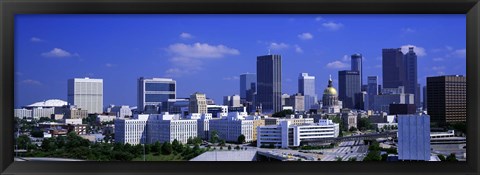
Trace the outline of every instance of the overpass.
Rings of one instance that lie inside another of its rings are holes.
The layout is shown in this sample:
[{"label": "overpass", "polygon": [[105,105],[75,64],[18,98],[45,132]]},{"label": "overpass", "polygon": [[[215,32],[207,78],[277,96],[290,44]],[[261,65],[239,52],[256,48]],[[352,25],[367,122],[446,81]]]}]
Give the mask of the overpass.
[{"label": "overpass", "polygon": [[321,145],[325,143],[335,143],[349,141],[369,140],[373,139],[382,138],[393,137],[397,137],[397,131],[390,131],[388,132],[376,133],[357,135],[345,137],[330,138],[310,139],[306,139],[301,141],[300,145],[304,145],[317,146]]}]

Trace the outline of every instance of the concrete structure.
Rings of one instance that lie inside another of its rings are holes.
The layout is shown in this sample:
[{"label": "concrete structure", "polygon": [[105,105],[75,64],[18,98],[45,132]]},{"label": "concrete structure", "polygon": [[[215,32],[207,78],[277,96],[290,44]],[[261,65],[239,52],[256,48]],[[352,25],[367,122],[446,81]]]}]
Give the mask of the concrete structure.
[{"label": "concrete structure", "polygon": [[222,119],[212,120],[209,121],[210,131],[210,138],[212,132],[215,131],[218,133],[219,139],[223,139],[230,142],[237,142],[239,136],[244,134],[246,142],[251,142],[253,139],[253,120],[246,120],[245,117],[247,117],[247,113],[230,112],[227,117],[223,117]]},{"label": "concrete structure", "polygon": [[261,118],[257,118],[253,120],[253,134],[252,134],[253,136],[252,141],[256,141],[257,139],[257,133],[258,127],[265,126],[265,120]]},{"label": "concrete structure", "polygon": [[341,107],[342,107],[339,102],[338,97],[337,91],[333,86],[333,81],[330,75],[330,79],[329,79],[327,88],[324,89],[322,100],[322,109],[324,113],[336,113],[340,112]]},{"label": "concrete structure", "polygon": [[162,111],[167,111],[166,104],[168,101],[168,99],[176,99],[176,81],[172,79],[166,78],[148,78],[140,77],[137,82],[137,103],[138,111],[145,113],[149,113],[156,114]]},{"label": "concrete structure", "polygon": [[352,111],[348,109],[342,109],[341,114],[341,118],[343,123],[347,130],[348,130],[353,127],[355,128],[359,128],[357,126],[357,121],[358,117],[357,113]]},{"label": "concrete structure", "polygon": [[[285,93],[281,95],[281,104],[282,108],[284,106],[286,106],[286,102],[289,97],[290,99],[290,95],[289,95]],[[282,109],[283,111],[283,108]]]},{"label": "concrete structure", "polygon": [[124,105],[120,106],[115,106],[111,107],[110,111],[106,111],[108,112],[113,113],[117,116],[116,117],[122,118],[129,117],[133,116],[132,115],[132,111],[131,111],[129,106],[127,105]]},{"label": "concrete structure", "polygon": [[281,121],[290,121],[290,124],[295,125],[300,125],[314,123],[314,119],[312,118],[277,118],[271,117],[269,118],[265,118],[265,125],[279,125]]},{"label": "concrete structure", "polygon": [[379,91],[378,90],[378,77],[376,76],[368,76],[367,78],[368,88],[367,86],[368,102],[369,106],[368,107],[369,110],[373,109],[374,102],[373,100],[375,95],[378,95]]},{"label": "concrete structure", "polygon": [[257,85],[256,106],[262,106],[262,112],[265,113],[270,114],[281,111],[282,76],[281,55],[266,55],[262,56],[257,56]]},{"label": "concrete structure", "polygon": [[114,120],[115,128],[115,142],[124,144],[128,143],[132,145],[141,144],[145,144],[147,140],[147,121],[150,115],[146,114],[136,114],[132,117],[135,119],[118,119]]},{"label": "concrete structure", "polygon": [[430,148],[430,116],[423,114],[421,115],[398,115],[398,155],[399,160],[418,160],[429,161],[431,149]]},{"label": "concrete structure", "polygon": [[207,113],[207,108],[206,95],[198,92],[196,92],[190,96],[189,105],[189,114],[196,113]]},{"label": "concrete structure", "polygon": [[63,115],[63,118],[66,119],[82,119],[87,117],[88,115],[88,111],[85,109],[77,108],[77,106],[73,105],[66,105],[60,108],[55,108],[55,109],[54,113]]},{"label": "concrete structure", "polygon": [[224,105],[226,105],[232,107],[240,107],[241,105],[241,100],[239,95],[234,95],[230,96],[224,96],[223,106]]},{"label": "concrete structure", "polygon": [[14,117],[20,118],[21,119],[25,118],[27,119],[31,119],[32,117],[32,110],[26,109],[22,108],[24,109],[14,109]]},{"label": "concrete structure", "polygon": [[91,79],[87,77],[85,78],[76,78],[68,80],[68,102],[70,105],[74,105],[79,108],[84,109],[88,111],[88,113],[95,113],[99,114],[103,112],[103,79]]},{"label": "concrete structure", "polygon": [[64,119],[64,123],[66,124],[77,125],[81,125],[82,123],[82,119],[78,118],[80,119]]},{"label": "concrete structure", "polygon": [[315,105],[317,101],[317,95],[315,89],[315,77],[313,76],[309,76],[308,73],[300,73],[298,80],[298,92],[302,94],[304,97],[304,107],[305,111],[309,111]]},{"label": "concrete structure", "polygon": [[[189,104],[189,98],[184,98],[178,99],[179,98],[175,99],[169,99],[167,102],[168,107],[168,112],[172,114],[182,114],[182,108],[186,108],[188,109]],[[188,111],[187,109],[187,113]]]},{"label": "concrete structure", "polygon": [[147,124],[147,143],[151,144],[159,141],[160,143],[167,142],[172,142],[176,140],[184,144],[186,144],[189,138],[193,138],[197,137],[198,130],[197,127],[197,119],[179,119],[179,114],[174,114],[165,113],[161,114],[154,114],[150,115]]},{"label": "concrete structure", "polygon": [[290,96],[286,99],[285,104],[287,106],[291,106],[293,107],[293,111],[296,112],[303,113],[305,110],[304,101],[305,103],[304,96],[300,93],[295,94]]},{"label": "concrete structure", "polygon": [[339,98],[343,103],[343,107],[346,108],[354,109],[355,107],[355,94],[361,92],[360,75],[361,74],[357,71],[343,70],[345,71],[339,71],[338,73],[339,83]]},{"label": "concrete structure", "polygon": [[56,113],[55,112],[55,108],[49,108],[38,107],[30,109],[32,110],[32,117],[36,119],[38,119],[42,117],[45,117],[50,118],[52,114]]},{"label": "concrete structure", "polygon": [[380,95],[375,95],[374,97],[374,101],[373,110],[376,111],[381,111],[389,113],[390,105],[391,104],[414,104],[414,95],[412,94],[382,94]]},{"label": "concrete structure", "polygon": [[225,105],[207,105],[207,113],[213,114],[212,115],[212,117],[219,118],[226,116],[227,116],[229,111],[229,107]]},{"label": "concrete structure", "polygon": [[257,130],[257,147],[267,147],[271,145],[278,147],[287,148],[290,146],[300,146],[301,141],[310,139],[327,138],[331,138],[338,137],[339,131],[339,124],[335,124],[330,120],[325,120],[321,119],[318,123],[312,123],[300,125],[292,125],[291,121],[285,120],[280,122],[280,124],[276,125],[260,126]]},{"label": "concrete structure", "polygon": [[23,107],[23,108],[28,109],[36,108],[40,107],[44,108],[61,107],[68,104],[64,101],[63,100],[55,99],[50,99],[48,100],[37,102],[34,103]]},{"label": "concrete structure", "polygon": [[446,76],[427,77],[427,105],[428,113],[431,117],[432,123],[442,124],[456,122],[462,122],[466,121],[467,115],[466,116],[467,107],[466,109],[467,103],[466,98],[467,94],[466,89],[466,77],[459,75],[450,75]]},{"label": "concrete structure", "polygon": [[426,111],[427,109],[427,90],[426,86],[423,86],[423,104],[422,102],[423,106],[423,110]]},{"label": "concrete structure", "polygon": [[106,122],[110,122],[117,118],[117,116],[113,115],[97,115],[97,122],[99,123]]},{"label": "concrete structure", "polygon": [[368,110],[369,102],[367,101],[369,101],[368,97],[369,97],[366,91],[361,91],[363,92],[356,93],[355,96],[355,109],[364,110]]}]

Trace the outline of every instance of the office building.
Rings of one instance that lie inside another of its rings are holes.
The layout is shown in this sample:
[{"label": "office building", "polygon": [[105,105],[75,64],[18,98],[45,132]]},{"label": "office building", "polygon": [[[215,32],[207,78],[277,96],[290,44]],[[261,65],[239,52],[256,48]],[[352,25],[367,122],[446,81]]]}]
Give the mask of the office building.
[{"label": "office building", "polygon": [[417,91],[418,82],[417,77],[418,77],[417,70],[417,56],[415,52],[414,51],[414,47],[408,47],[409,51],[404,55],[405,63],[405,74],[406,72],[405,79],[405,85],[404,83],[405,88],[405,92],[410,94],[414,94],[415,101],[415,105],[418,107],[416,108],[420,107],[420,96],[419,91],[417,95]]},{"label": "office building", "polygon": [[209,130],[210,126],[209,125],[209,121],[213,119],[212,116],[212,114],[208,113],[201,114],[199,113],[192,113],[194,114],[190,114],[185,118],[190,119],[197,120],[197,137],[198,137],[204,140],[209,140]]},{"label": "office building", "polygon": [[362,72],[363,74],[362,60],[363,58],[361,54],[355,54],[351,55],[351,71],[357,71],[359,72],[360,80],[360,84],[363,85],[363,76]]},{"label": "office building", "polygon": [[230,96],[224,96],[223,105],[226,105],[232,107],[238,107],[242,106],[241,103],[241,99],[239,95],[234,95]]},{"label": "office building", "polygon": [[308,73],[301,73],[298,80],[298,92],[302,94],[304,97],[304,105],[305,111],[309,111],[316,103],[317,99],[317,95],[315,89],[315,77],[313,76],[309,76]]},{"label": "office building", "polygon": [[354,109],[355,107],[355,94],[361,92],[360,75],[358,71],[354,71],[344,70],[345,71],[340,71],[338,72],[339,80],[339,99],[343,104],[343,108],[347,108]]},{"label": "office building", "polygon": [[368,96],[367,92],[363,91],[362,92],[356,93],[355,96],[355,109],[364,110],[368,110],[369,102]]},{"label": "office building", "polygon": [[196,92],[190,96],[188,109],[189,114],[196,113],[207,113],[207,108],[206,95],[198,92]]},{"label": "office building", "polygon": [[428,113],[431,117],[432,123],[441,124],[451,123],[456,122],[465,122],[467,117],[466,112],[466,104],[467,106],[466,97],[466,77],[459,75],[449,75],[445,76],[427,77],[427,107]]},{"label": "office building", "polygon": [[88,111],[85,109],[78,108],[77,106],[73,105],[65,105],[65,106],[57,108],[56,107],[54,113],[63,115],[63,118],[66,119],[82,119],[87,118],[88,114]]},{"label": "office building", "polygon": [[257,85],[256,106],[262,106],[262,112],[271,114],[277,112],[281,111],[282,107],[281,103],[282,83],[282,74],[281,55],[266,55],[262,56],[257,56]]},{"label": "office building", "polygon": [[[290,124],[293,125],[300,125],[314,123],[314,118],[303,118],[303,116],[301,115],[297,115],[300,117],[296,118],[292,117],[288,118],[276,118],[272,117],[263,119],[265,120],[265,125],[279,125],[281,121],[290,121]],[[293,116],[295,116],[294,114]]]},{"label": "office building", "polygon": [[32,110],[26,109],[14,109],[14,117],[22,119],[24,118],[27,119],[31,119],[32,117]]},{"label": "office building", "polygon": [[383,84],[383,88],[396,88],[400,86],[405,86],[406,82],[406,77],[405,79],[406,74],[404,56],[401,50],[401,48],[391,48],[389,49],[382,49],[382,66]]},{"label": "office building", "polygon": [[176,99],[176,81],[172,79],[164,78],[148,78],[140,77],[138,80],[137,94],[138,93],[137,99],[138,111],[148,114],[157,114],[163,111],[167,111],[166,106],[168,99]]},{"label": "office building", "polygon": [[129,106],[123,105],[121,106],[114,106],[111,111],[113,113],[118,117],[121,118],[129,117],[132,116],[132,111],[131,111]]},{"label": "office building", "polygon": [[290,106],[292,107],[294,112],[301,113],[303,113],[305,110],[304,101],[305,103],[304,96],[300,93],[295,94],[288,97],[290,98],[285,99],[285,104],[286,106]]},{"label": "office building", "polygon": [[341,118],[343,123],[346,128],[344,129],[350,130],[348,129],[354,128],[358,128],[357,125],[358,114],[355,112],[349,109],[342,109],[341,114]]},{"label": "office building", "polygon": [[378,95],[379,91],[378,86],[378,77],[376,76],[368,76],[367,78],[368,84],[367,84],[368,104],[368,108],[369,110],[373,109],[374,100],[373,102],[373,100],[375,95]]},{"label": "office building", "polygon": [[146,138],[147,136],[147,121],[150,115],[146,114],[135,114],[133,119],[118,119],[114,120],[115,130],[115,142],[118,143],[126,144],[128,143],[132,145],[143,144],[145,144],[147,140]]},{"label": "office building", "polygon": [[189,138],[194,138],[198,136],[198,132],[197,125],[198,124],[197,119],[180,119],[180,116],[177,114],[170,114],[166,112],[161,114],[151,114],[148,119],[147,124],[147,143],[152,144],[158,141],[161,143],[168,142],[172,143],[175,139],[181,143],[186,144]]},{"label": "office building", "polygon": [[423,104],[422,102],[423,106],[423,110],[426,111],[427,109],[427,88],[426,87],[428,86],[423,86]]},{"label": "office building", "polygon": [[393,115],[404,114],[415,114],[416,112],[416,105],[412,104],[390,104],[389,107],[389,114]]},{"label": "office building", "polygon": [[398,125],[398,160],[406,160],[429,161],[430,159],[431,152],[430,145],[430,115],[421,114],[421,115],[397,115]]},{"label": "office building", "polygon": [[252,96],[256,91],[257,75],[253,73],[246,73],[240,75],[240,98],[243,99],[244,99],[249,102],[252,102]]},{"label": "office building", "polygon": [[390,104],[414,104],[414,95],[412,94],[408,94],[402,93],[400,94],[387,94],[375,95],[374,97],[374,101],[373,110],[376,111],[381,111],[385,112],[390,113],[389,108],[390,110]]},{"label": "office building", "polygon": [[251,142],[253,139],[253,120],[247,120],[244,118],[248,115],[246,113],[230,112],[227,117],[221,118],[223,119],[211,120],[209,122],[210,132],[210,138],[212,131],[216,131],[220,139],[222,139],[228,142],[237,142],[239,136],[244,134],[246,142]]},{"label": "office building", "polygon": [[220,118],[228,115],[229,110],[229,107],[225,105],[207,105],[207,113],[213,114],[212,115],[212,117],[216,118]]},{"label": "office building", "polygon": [[328,85],[325,89],[323,93],[322,102],[322,109],[324,113],[338,113],[342,107],[339,102],[338,97],[337,91],[333,86],[333,81],[330,76],[328,83]]},{"label": "office building", "polygon": [[103,79],[91,79],[87,77],[85,78],[76,78],[68,80],[68,103],[71,105],[75,105],[79,108],[84,109],[88,111],[88,113],[95,113],[99,114],[103,112]]}]

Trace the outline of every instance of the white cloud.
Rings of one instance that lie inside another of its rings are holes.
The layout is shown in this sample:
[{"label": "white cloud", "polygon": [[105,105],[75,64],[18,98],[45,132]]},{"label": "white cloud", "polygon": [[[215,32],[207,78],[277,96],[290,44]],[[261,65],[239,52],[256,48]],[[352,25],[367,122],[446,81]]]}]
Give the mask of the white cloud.
[{"label": "white cloud", "polygon": [[316,21],[322,21],[323,19],[323,18],[319,16],[320,17],[316,17],[315,20]]},{"label": "white cloud", "polygon": [[21,81],[21,83],[35,85],[40,85],[42,84],[38,81],[30,79],[26,79],[26,80]]},{"label": "white cloud", "polygon": [[296,45],[295,46],[295,52],[299,53],[303,53],[303,50],[300,46]]},{"label": "white cloud", "polygon": [[343,24],[341,23],[329,22],[325,22],[327,23],[323,23],[322,26],[330,30],[334,30],[332,31],[338,30],[343,27]]},{"label": "white cloud", "polygon": [[106,63],[105,66],[110,68],[111,67],[115,67],[117,65],[110,63]]},{"label": "white cloud", "polygon": [[308,40],[313,39],[313,35],[312,34],[307,32],[308,33],[303,33],[298,35],[299,38],[303,40]]},{"label": "white cloud", "polygon": [[336,69],[340,69],[349,67],[350,65],[347,64],[340,61],[333,61],[335,62],[331,62],[326,65],[329,68]]},{"label": "white cloud", "polygon": [[413,33],[417,31],[411,28],[402,28],[402,32],[405,33]]},{"label": "white cloud", "polygon": [[241,79],[237,76],[234,76],[230,77],[224,77],[223,80],[237,80]]},{"label": "white cloud", "polygon": [[[64,57],[69,57],[73,55],[67,51],[64,50],[59,48],[55,48],[49,52],[42,53],[42,56],[47,57],[55,57],[59,58]],[[73,54],[76,56],[78,56],[78,54]]]},{"label": "white cloud", "polygon": [[348,55],[344,55],[342,58],[343,63],[344,62],[347,62],[351,60],[349,56]]},{"label": "white cloud", "polygon": [[40,42],[45,41],[37,37],[33,37],[29,40],[32,42]]},{"label": "white cloud", "polygon": [[457,49],[459,50],[455,50],[453,53],[453,55],[454,55],[461,58],[466,58],[466,49]]},{"label": "white cloud", "polygon": [[445,47],[448,51],[452,51],[453,49],[453,47],[449,46],[445,46]]},{"label": "white cloud", "polygon": [[285,49],[289,47],[289,45],[284,43],[279,43],[274,42],[270,43],[270,44],[269,48],[273,50],[278,50]]},{"label": "white cloud", "polygon": [[445,75],[445,72],[441,71],[437,72],[438,75]]},{"label": "white cloud", "polygon": [[436,61],[444,61],[444,58],[440,57],[436,57],[438,58],[434,58],[431,60]]},{"label": "white cloud", "polygon": [[409,47],[414,47],[414,52],[415,52],[417,56],[422,57],[427,55],[426,51],[423,47],[419,47],[414,45],[408,44],[409,45],[405,45],[401,46],[401,51],[405,54],[409,51]]},{"label": "white cloud", "polygon": [[185,39],[189,39],[194,38],[192,37],[194,36],[189,33],[184,32],[180,34],[180,38]]},{"label": "white cloud", "polygon": [[445,70],[446,67],[444,66],[433,66],[431,69],[435,71]]},{"label": "white cloud", "polygon": [[168,60],[172,63],[172,67],[166,70],[166,75],[172,77],[177,77],[197,72],[203,69],[203,61],[211,59],[219,59],[224,57],[228,55],[238,55],[241,53],[236,49],[230,48],[226,46],[222,45],[212,45],[205,43],[195,43],[191,45],[181,43],[178,43],[170,45],[169,47],[165,50],[173,56]]}]

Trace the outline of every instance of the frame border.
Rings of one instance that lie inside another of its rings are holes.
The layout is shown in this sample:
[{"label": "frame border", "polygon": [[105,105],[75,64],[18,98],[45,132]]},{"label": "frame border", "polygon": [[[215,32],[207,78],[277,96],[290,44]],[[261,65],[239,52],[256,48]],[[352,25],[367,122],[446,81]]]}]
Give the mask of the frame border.
[{"label": "frame border", "polygon": [[[478,70],[480,61],[479,57],[480,39],[479,31],[480,27],[480,12],[478,0],[438,0],[434,2],[426,0],[364,0],[360,2],[356,0],[301,0],[297,1],[289,0],[247,0],[240,2],[233,0],[204,0],[200,2],[193,0],[142,0],[138,1],[130,0],[44,0],[40,1],[30,0],[5,0],[0,2],[1,19],[0,68],[0,77],[2,84],[0,91],[0,127],[3,131],[0,135],[0,174],[199,174],[252,174],[316,174],[320,173],[337,174],[360,174],[385,173],[394,174],[398,173],[447,174],[478,174],[478,154],[479,150],[478,141],[480,137],[478,127],[480,125],[478,120],[480,104],[479,99],[480,93]],[[382,162],[321,162],[289,162],[287,166],[281,162],[220,162],[216,163],[206,162],[97,162],[90,161],[82,162],[13,162],[13,117],[14,95],[14,22],[15,14],[466,14],[467,23],[467,117],[468,115],[467,132],[471,134],[467,139],[467,161],[454,163],[446,162],[439,163],[431,162],[398,162],[394,163]]]}]

